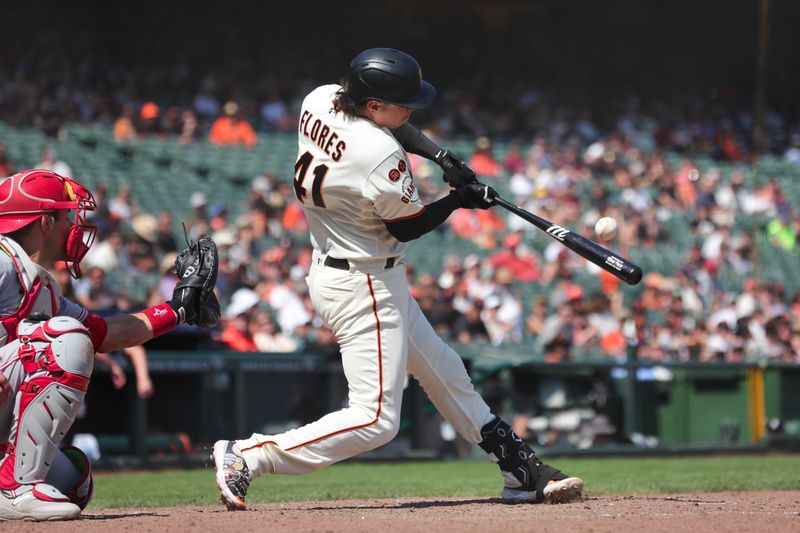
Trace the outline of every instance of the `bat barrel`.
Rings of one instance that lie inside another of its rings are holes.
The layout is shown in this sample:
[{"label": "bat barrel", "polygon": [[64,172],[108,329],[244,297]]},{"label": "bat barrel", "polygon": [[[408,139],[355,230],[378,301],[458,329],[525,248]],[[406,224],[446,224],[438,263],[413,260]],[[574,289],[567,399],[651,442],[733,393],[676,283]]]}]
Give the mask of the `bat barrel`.
[{"label": "bat barrel", "polygon": [[641,282],[643,273],[640,267],[605,248],[597,243],[578,234],[550,222],[545,219],[527,211],[504,199],[499,197],[495,199],[497,204],[529,222],[563,244],[563,245],[632,286]]}]

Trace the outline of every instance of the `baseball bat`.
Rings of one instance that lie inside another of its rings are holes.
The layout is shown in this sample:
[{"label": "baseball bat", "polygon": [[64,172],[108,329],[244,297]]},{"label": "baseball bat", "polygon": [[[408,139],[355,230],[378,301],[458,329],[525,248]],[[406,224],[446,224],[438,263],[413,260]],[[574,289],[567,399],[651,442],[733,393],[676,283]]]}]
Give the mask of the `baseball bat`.
[{"label": "baseball bat", "polygon": [[574,252],[581,256],[632,286],[638,284],[642,278],[642,269],[635,264],[623,258],[595,242],[532,213],[500,197],[496,197],[495,200],[497,204],[532,224],[552,237]]}]

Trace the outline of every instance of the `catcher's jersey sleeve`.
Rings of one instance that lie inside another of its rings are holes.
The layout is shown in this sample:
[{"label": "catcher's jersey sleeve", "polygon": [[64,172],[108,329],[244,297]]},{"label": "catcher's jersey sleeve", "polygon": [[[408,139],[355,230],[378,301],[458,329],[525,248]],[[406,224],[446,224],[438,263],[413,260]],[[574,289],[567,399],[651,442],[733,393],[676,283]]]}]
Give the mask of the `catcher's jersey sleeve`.
[{"label": "catcher's jersey sleeve", "polygon": [[[10,257],[6,254],[0,252],[0,316],[4,317],[15,313],[18,309],[22,300],[22,296],[24,289],[20,281],[19,276]],[[56,302],[57,316],[68,316],[83,321],[88,314],[85,308],[63,296],[57,287],[53,287],[53,296]]]},{"label": "catcher's jersey sleeve", "polygon": [[404,254],[405,246],[388,232],[384,222],[418,214],[422,209],[414,186],[407,155],[388,129],[379,127],[367,119],[350,116],[334,110],[333,103],[339,85],[327,85],[315,89],[305,98],[301,109],[298,133],[298,158],[295,166],[294,183],[295,196],[302,203],[309,226],[313,247],[334,257],[354,260],[394,257]]}]

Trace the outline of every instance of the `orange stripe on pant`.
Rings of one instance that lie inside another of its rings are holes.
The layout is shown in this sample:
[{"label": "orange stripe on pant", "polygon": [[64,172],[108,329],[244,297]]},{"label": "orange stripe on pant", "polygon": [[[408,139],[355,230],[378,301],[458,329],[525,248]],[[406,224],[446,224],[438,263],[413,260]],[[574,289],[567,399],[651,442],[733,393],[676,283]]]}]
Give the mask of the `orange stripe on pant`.
[{"label": "orange stripe on pant", "polygon": [[[332,432],[312,440],[301,443],[286,449],[286,451],[291,451],[323,440],[343,433],[368,427],[377,423],[380,417],[382,407],[383,391],[383,370],[382,355],[381,326],[378,314],[377,304],[370,274],[366,274],[367,281],[372,299],[372,308],[376,324],[378,363],[378,374],[379,390],[376,413],[374,419],[368,423],[346,428]],[[267,445],[273,445],[278,446],[276,442],[269,440],[253,446],[242,448],[242,452]]]}]

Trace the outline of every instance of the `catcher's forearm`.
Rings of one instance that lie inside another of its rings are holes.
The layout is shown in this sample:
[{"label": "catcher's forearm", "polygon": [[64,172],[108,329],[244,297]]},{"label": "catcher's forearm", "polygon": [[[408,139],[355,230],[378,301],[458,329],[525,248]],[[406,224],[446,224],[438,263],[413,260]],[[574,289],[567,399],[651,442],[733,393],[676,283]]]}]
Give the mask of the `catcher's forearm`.
[{"label": "catcher's forearm", "polygon": [[443,150],[440,147],[418,129],[407,121],[403,126],[391,130],[394,136],[401,145],[406,151],[426,158],[433,161],[437,161],[437,154]]},{"label": "catcher's forearm", "polygon": [[100,351],[106,352],[141,344],[170,329],[175,326],[177,322],[174,312],[165,304],[149,308],[139,313],[118,315],[106,319],[108,330],[100,346]]}]

